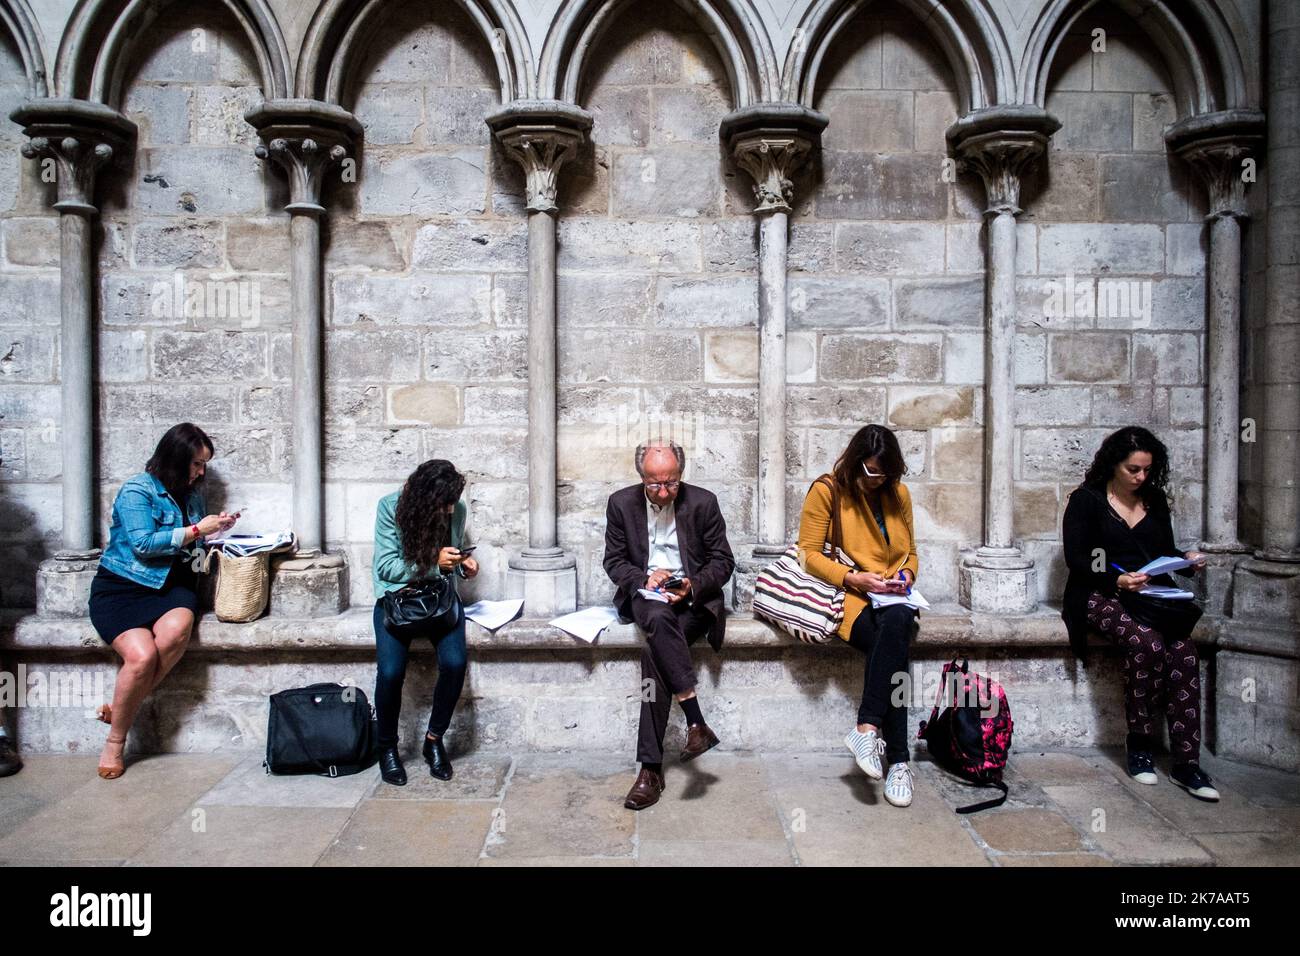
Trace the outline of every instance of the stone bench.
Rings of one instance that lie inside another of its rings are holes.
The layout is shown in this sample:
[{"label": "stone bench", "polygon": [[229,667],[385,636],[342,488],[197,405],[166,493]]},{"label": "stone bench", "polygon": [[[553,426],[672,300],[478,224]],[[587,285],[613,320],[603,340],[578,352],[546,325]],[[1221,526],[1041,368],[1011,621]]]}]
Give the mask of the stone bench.
[{"label": "stone bench", "polygon": [[[597,750],[633,754],[639,704],[641,639],[634,625],[613,625],[589,645],[537,619],[519,619],[493,634],[470,622],[467,633],[471,659],[468,681],[448,739],[457,750]],[[201,618],[185,658],[146,704],[132,736],[132,748],[152,752],[261,749],[264,743],[268,694],[325,680],[356,684],[370,694],[374,679],[372,608],[356,608],[331,617],[307,619],[265,617],[247,624],[224,624],[208,613]],[[1020,747],[1094,746],[1121,742],[1125,733],[1117,653],[1102,651],[1083,669],[1071,654],[1057,610],[1012,617],[974,614],[953,606],[923,612],[913,652],[910,728],[929,715],[943,662],[961,654],[1007,688]],[[705,714],[728,748],[769,751],[837,748],[856,711],[863,671],[863,656],[836,641],[824,646],[807,646],[748,615],[732,615],[721,656],[699,641],[694,650]],[[28,676],[41,671],[49,684],[79,685],[94,702],[109,697],[118,661],[85,618],[55,618],[12,612],[0,618],[0,653],[9,669],[22,665]],[[70,697],[64,705],[17,708],[19,745],[27,752],[98,750],[106,730],[87,715],[94,704]],[[437,665],[429,642],[416,641],[404,691],[402,739],[416,747],[425,722]],[[1205,617],[1198,629],[1198,641],[1211,646],[1219,639],[1216,618]],[[677,711],[670,722],[669,751],[681,742]]]}]

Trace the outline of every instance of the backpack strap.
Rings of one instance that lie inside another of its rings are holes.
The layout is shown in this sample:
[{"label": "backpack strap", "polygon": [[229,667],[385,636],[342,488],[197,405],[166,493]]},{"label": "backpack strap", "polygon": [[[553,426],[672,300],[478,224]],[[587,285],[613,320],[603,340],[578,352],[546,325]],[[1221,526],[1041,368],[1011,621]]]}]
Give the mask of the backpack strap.
[{"label": "backpack strap", "polygon": [[992,786],[1001,791],[1001,797],[956,809],[957,814],[969,814],[1000,806],[1005,803],[1008,795],[1008,787],[1000,780],[990,780],[985,782],[983,786]]},{"label": "backpack strap", "polygon": [[829,487],[831,498],[831,522],[826,540],[831,546],[833,556],[838,562],[840,553],[843,552],[843,544],[839,492],[837,485],[831,475],[822,475],[814,483],[821,483]]}]

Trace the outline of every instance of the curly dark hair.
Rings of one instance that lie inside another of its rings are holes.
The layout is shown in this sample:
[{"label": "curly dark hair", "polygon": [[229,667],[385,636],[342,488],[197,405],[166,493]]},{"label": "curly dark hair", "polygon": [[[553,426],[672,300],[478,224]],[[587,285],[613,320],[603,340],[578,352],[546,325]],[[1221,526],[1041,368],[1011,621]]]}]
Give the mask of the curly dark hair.
[{"label": "curly dark hair", "polygon": [[434,459],[422,463],[408,478],[399,497],[395,513],[395,518],[401,540],[404,559],[417,567],[419,576],[424,578],[436,565],[441,548],[450,546],[451,516],[444,509],[459,499],[467,481],[448,460]]},{"label": "curly dark hair", "polygon": [[168,492],[183,507],[184,496],[202,481],[202,476],[195,482],[190,482],[190,468],[193,461],[205,448],[210,456],[214,453],[214,446],[207,434],[195,424],[184,422],[173,426],[162,436],[145,467],[147,472],[157,478]]},{"label": "curly dark hair", "polygon": [[876,424],[862,426],[852,438],[834,466],[833,477],[839,487],[848,489],[850,494],[863,506],[867,504],[868,490],[867,479],[862,466],[870,458],[875,457],[887,478],[879,490],[880,494],[892,492],[899,481],[908,471],[897,437],[889,428]]},{"label": "curly dark hair", "polygon": [[1112,433],[1104,439],[1084,477],[1084,484],[1102,490],[1113,476],[1116,468],[1134,452],[1150,453],[1152,464],[1146,479],[1139,488],[1138,494],[1148,510],[1169,510],[1169,495],[1167,487],[1169,476],[1169,458],[1166,446],[1150,431],[1140,426],[1127,426]]}]

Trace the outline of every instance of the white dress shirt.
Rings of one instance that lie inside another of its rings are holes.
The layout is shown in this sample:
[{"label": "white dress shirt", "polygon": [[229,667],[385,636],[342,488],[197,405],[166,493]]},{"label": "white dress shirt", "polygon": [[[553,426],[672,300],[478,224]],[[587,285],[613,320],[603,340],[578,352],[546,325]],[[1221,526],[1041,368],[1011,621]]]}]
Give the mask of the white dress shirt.
[{"label": "white dress shirt", "polygon": [[648,511],[648,530],[649,552],[647,574],[656,569],[666,569],[674,575],[680,575],[683,570],[678,543],[675,516],[675,501],[670,501],[667,505],[661,506],[650,500],[647,495]]}]

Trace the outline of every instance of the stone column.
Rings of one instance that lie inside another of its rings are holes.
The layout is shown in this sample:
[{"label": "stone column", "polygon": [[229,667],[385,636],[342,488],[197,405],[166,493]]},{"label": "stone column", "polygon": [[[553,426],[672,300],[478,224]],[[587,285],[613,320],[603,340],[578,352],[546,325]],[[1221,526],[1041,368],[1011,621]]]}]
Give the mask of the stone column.
[{"label": "stone column", "polygon": [[1240,347],[1242,223],[1248,216],[1245,198],[1246,186],[1243,164],[1262,139],[1265,118],[1258,111],[1234,110],[1188,118],[1170,127],[1166,133],[1167,146],[1199,173],[1208,188],[1210,233],[1209,278],[1207,309],[1207,371],[1208,393],[1206,435],[1206,537],[1200,548],[1207,552],[1230,553],[1245,551],[1238,538],[1237,519],[1240,436]]},{"label": "stone column", "polygon": [[736,164],[754,179],[755,212],[760,224],[758,309],[759,315],[759,359],[757,540],[753,560],[761,565],[787,548],[786,486],[788,474],[786,457],[787,297],[787,238],[793,191],[792,177],[820,143],[820,136],[829,121],[825,115],[795,104],[761,103],[728,114],[721,122],[721,136]]},{"label": "stone column", "polygon": [[1255,383],[1263,392],[1263,416],[1256,434],[1262,465],[1261,531],[1255,555],[1238,561],[1234,572],[1232,619],[1220,635],[1216,667],[1216,753],[1294,771],[1300,770],[1300,713],[1294,692],[1300,677],[1300,196],[1295,185],[1300,179],[1300,153],[1295,118],[1300,109],[1300,4],[1276,0],[1268,3],[1267,38],[1268,114],[1266,174],[1267,184],[1267,289],[1262,328],[1253,331],[1260,343]]},{"label": "stone column", "polygon": [[62,478],[62,549],[50,560],[41,563],[37,578],[37,606],[40,613],[61,616],[83,616],[99,553],[95,540],[97,485],[95,418],[96,398],[93,381],[95,280],[93,258],[92,220],[99,212],[93,202],[97,173],[134,139],[135,125],[116,111],[101,104],[76,100],[29,101],[11,115],[30,139],[21,149],[23,155],[42,164],[51,163],[56,176],[61,239],[60,266],[60,347]]},{"label": "stone column", "polygon": [[1049,137],[1061,126],[1057,120],[1035,107],[998,107],[970,114],[947,130],[949,144],[964,166],[983,178],[987,200],[985,384],[984,417],[985,452],[983,545],[959,569],[960,602],[972,611],[995,613],[1028,613],[1036,607],[1036,573],[1032,562],[1014,543],[1013,514],[1017,224],[1021,179],[1045,150]]},{"label": "stone column", "polygon": [[269,159],[287,173],[290,189],[291,293],[292,343],[293,528],[300,544],[296,556],[275,563],[270,604],[272,613],[297,617],[334,615],[348,605],[343,557],[324,554],[323,469],[323,268],[321,244],[322,191],[325,177],[341,165],[362,135],[362,127],[352,114],[334,105],[310,100],[270,100],[249,111],[245,117],[263,140],[256,148],[258,158]]},{"label": "stone column", "polygon": [[507,573],[507,595],[523,598],[529,616],[553,616],[574,610],[577,605],[576,559],[558,546],[557,519],[556,224],[559,169],[577,152],[594,121],[589,113],[568,103],[547,100],[519,100],[486,118],[487,123],[509,156],[521,165],[525,173],[528,216],[528,421],[529,545],[510,557]]}]

